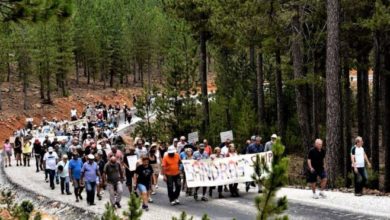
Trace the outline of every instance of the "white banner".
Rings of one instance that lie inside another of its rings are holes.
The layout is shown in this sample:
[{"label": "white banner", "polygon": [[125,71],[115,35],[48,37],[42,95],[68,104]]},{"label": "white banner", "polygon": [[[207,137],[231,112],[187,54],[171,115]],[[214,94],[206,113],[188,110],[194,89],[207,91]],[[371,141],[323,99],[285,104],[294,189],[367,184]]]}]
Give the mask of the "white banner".
[{"label": "white banner", "polygon": [[232,130],[223,132],[220,133],[221,143],[223,143],[227,140],[230,139],[228,140],[233,141],[233,131]]},{"label": "white banner", "polygon": [[[193,187],[216,186],[237,183],[247,182],[252,181],[252,176],[254,172],[253,164],[256,160],[256,154],[248,154],[244,155],[240,155],[235,157],[219,158],[212,160],[211,159],[205,160],[184,160],[182,161],[184,169],[186,175],[187,187]],[[271,151],[267,151],[269,152],[259,153],[260,158],[264,158],[266,163],[270,168],[273,155]]]}]

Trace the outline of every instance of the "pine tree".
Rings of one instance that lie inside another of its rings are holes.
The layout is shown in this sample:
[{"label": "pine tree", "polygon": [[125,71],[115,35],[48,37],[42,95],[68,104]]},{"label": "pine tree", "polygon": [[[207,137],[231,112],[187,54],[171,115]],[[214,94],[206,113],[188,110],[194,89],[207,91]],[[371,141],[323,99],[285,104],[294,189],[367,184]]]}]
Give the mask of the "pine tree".
[{"label": "pine tree", "polygon": [[105,210],[103,214],[100,219],[101,220],[120,220],[121,218],[116,214],[115,209],[108,201],[105,205]]},{"label": "pine tree", "polygon": [[123,214],[126,218],[128,220],[140,220],[143,212],[141,209],[141,199],[136,196],[135,193],[131,193],[130,198],[128,202],[128,211],[124,211]]},{"label": "pine tree", "polygon": [[273,146],[272,149],[273,156],[270,168],[266,163],[263,157],[262,160],[258,154],[256,160],[254,164],[254,172],[253,179],[257,184],[261,184],[263,187],[263,193],[255,198],[255,203],[258,211],[257,220],[263,220],[271,218],[280,219],[288,219],[288,216],[285,215],[281,217],[280,216],[287,208],[287,200],[286,196],[276,199],[276,192],[282,187],[287,184],[288,177],[287,176],[288,166],[289,160],[284,156],[284,152],[285,148],[281,143],[280,137]]}]

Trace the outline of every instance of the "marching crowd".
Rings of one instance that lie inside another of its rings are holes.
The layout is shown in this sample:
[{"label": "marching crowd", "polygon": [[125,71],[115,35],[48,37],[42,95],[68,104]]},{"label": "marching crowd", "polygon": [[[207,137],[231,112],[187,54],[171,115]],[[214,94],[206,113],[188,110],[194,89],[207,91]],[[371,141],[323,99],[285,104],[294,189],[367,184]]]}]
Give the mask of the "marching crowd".
[{"label": "marching crowd", "polygon": [[[89,205],[95,205],[95,196],[101,201],[103,191],[108,192],[111,206],[121,208],[121,198],[125,187],[142,198],[142,208],[148,211],[148,204],[153,202],[153,196],[158,188],[158,181],[161,174],[167,186],[169,201],[171,205],[180,204],[179,198],[180,192],[184,191],[187,196],[193,196],[195,200],[208,201],[213,195],[213,190],[216,189],[218,193],[218,198],[224,198],[224,192],[229,192],[232,197],[239,197],[238,183],[213,187],[199,187],[191,188],[186,186],[186,177],[181,161],[190,159],[197,160],[231,157],[241,154],[253,154],[272,150],[273,145],[278,137],[274,133],[270,140],[263,145],[261,137],[252,135],[241,152],[237,152],[234,144],[228,139],[215,148],[211,147],[206,139],[199,143],[188,143],[185,136],[173,139],[172,144],[156,141],[151,143],[140,137],[135,138],[133,146],[118,144],[121,138],[115,133],[121,119],[126,123],[131,123],[132,114],[127,105],[106,106],[102,103],[98,102],[93,106],[89,104],[80,116],[75,108],[71,109],[70,122],[54,120],[49,122],[45,118],[40,125],[34,125],[29,121],[26,127],[16,131],[11,145],[10,140],[6,140],[3,147],[3,151],[5,158],[5,167],[11,166],[11,157],[14,153],[16,160],[16,166],[30,166],[30,158],[34,157],[37,174],[43,172],[45,180],[53,191],[59,184],[61,194],[74,195],[76,203],[83,199],[82,192],[86,189],[86,200]],[[309,170],[308,181],[312,186],[313,198],[318,198],[316,191],[317,178],[321,178],[321,189],[319,196],[326,197],[323,191],[326,186],[326,173],[324,167],[325,151],[322,147],[322,141],[318,138],[309,153],[307,162]],[[359,175],[364,179],[356,182],[356,195],[360,195],[367,177],[364,167],[365,161],[370,165],[362,147],[363,141],[359,136],[351,153],[355,175]],[[253,182],[248,182],[245,187],[247,193],[251,187],[256,187]],[[132,168],[131,156],[136,156],[137,166]],[[78,122],[81,118],[85,121],[69,126],[71,122]],[[42,139],[36,137],[41,135],[45,134]],[[73,187],[73,194],[70,188],[71,183]],[[261,192],[260,185],[257,192]],[[67,137],[60,140],[59,137]]]}]

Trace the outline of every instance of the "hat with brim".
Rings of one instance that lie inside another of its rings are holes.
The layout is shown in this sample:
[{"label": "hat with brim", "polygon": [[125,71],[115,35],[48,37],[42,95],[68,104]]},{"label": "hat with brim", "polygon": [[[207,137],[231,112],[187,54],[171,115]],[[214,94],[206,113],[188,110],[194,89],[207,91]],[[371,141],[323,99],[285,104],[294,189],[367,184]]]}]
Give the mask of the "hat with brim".
[{"label": "hat with brim", "polygon": [[271,139],[276,139],[277,137],[277,135],[276,134],[272,134]]},{"label": "hat with brim", "polygon": [[89,154],[88,157],[89,160],[94,160],[95,158],[93,154]]},{"label": "hat with brim", "polygon": [[48,150],[48,152],[53,152],[54,148],[53,150],[53,147],[49,147]]},{"label": "hat with brim", "polygon": [[169,153],[175,153],[176,151],[175,147],[174,146],[170,146],[167,151]]}]

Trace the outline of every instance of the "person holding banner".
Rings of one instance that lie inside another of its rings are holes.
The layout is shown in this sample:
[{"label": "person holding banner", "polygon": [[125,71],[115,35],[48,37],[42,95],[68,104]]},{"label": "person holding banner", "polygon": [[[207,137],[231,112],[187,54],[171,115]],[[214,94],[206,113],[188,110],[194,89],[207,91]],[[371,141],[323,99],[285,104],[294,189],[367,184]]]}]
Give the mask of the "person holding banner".
[{"label": "person holding banner", "polygon": [[[224,157],[221,153],[221,148],[217,147],[214,150],[214,154],[210,155],[210,158],[213,160],[217,158],[224,158]],[[224,198],[223,194],[222,193],[223,186],[221,185],[217,187],[218,191],[218,197],[220,198]],[[214,188],[215,190],[215,185],[214,187],[210,187],[209,190],[209,197],[212,198],[212,192]]]},{"label": "person holding banner", "polygon": [[[229,184],[229,189],[232,197],[239,197],[238,190],[238,183],[233,183],[235,184]],[[234,144],[230,144],[229,146],[229,150],[226,156],[227,157],[234,157],[238,156],[238,154],[235,148]]]},{"label": "person holding banner", "polygon": [[[193,159],[196,160],[201,160],[208,159],[209,157],[209,156],[205,150],[205,145],[200,143],[198,151],[194,152]],[[208,198],[206,197],[207,187],[202,187],[202,191],[203,189],[201,200],[204,201],[208,201]],[[194,195],[194,199],[197,200],[198,200],[198,191],[200,187],[196,187],[195,190]]]},{"label": "person holding banner", "polygon": [[170,202],[170,203],[173,206],[181,203],[178,199],[180,194],[181,187],[180,168],[180,166],[179,168],[181,161],[179,155],[176,150],[175,146],[170,146],[168,149],[167,153],[164,157],[162,162],[162,166],[163,170],[164,180],[167,184],[168,195]]},{"label": "person holding banner", "polygon": [[[191,196],[192,194],[192,189],[187,187],[186,181],[186,177],[183,165],[181,163],[180,167],[181,175],[183,179],[183,185],[182,190],[186,192],[186,195]],[[180,159],[183,160],[189,160],[193,159],[193,151],[189,144],[187,148],[186,146],[185,149],[180,155]]]}]

